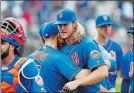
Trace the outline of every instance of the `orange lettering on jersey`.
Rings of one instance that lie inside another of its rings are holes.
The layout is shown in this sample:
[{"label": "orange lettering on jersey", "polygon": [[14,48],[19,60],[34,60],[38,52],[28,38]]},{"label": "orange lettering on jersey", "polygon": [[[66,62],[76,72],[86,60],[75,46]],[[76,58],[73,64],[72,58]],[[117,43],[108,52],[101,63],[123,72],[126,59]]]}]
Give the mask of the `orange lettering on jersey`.
[{"label": "orange lettering on jersey", "polygon": [[79,60],[78,55],[75,51],[72,56],[71,55],[73,63],[76,65],[80,64],[79,63]]}]

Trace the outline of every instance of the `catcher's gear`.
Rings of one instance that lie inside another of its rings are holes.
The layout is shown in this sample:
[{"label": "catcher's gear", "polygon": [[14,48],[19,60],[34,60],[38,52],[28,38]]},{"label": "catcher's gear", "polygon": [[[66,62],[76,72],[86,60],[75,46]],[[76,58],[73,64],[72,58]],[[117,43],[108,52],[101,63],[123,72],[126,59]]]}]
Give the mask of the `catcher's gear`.
[{"label": "catcher's gear", "polygon": [[10,17],[3,19],[1,22],[1,28],[5,30],[2,30],[1,35],[1,39],[5,41],[10,43],[15,46],[19,46],[24,44],[26,39],[25,38],[24,31],[21,24],[20,24],[15,18]]}]

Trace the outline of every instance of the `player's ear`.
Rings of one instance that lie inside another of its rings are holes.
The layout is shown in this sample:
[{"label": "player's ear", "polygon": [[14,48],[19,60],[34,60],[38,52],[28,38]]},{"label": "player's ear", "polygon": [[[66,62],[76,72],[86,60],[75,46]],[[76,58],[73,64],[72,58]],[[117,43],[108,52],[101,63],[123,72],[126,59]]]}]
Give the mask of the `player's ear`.
[{"label": "player's ear", "polygon": [[14,47],[11,43],[10,46],[9,44],[10,50],[14,50],[15,49],[15,45]]},{"label": "player's ear", "polygon": [[96,26],[94,27],[97,29],[100,27]]},{"label": "player's ear", "polygon": [[73,28],[76,28],[77,22],[72,22],[72,24]]},{"label": "player's ear", "polygon": [[41,42],[45,44],[45,40],[43,39],[41,39]]}]

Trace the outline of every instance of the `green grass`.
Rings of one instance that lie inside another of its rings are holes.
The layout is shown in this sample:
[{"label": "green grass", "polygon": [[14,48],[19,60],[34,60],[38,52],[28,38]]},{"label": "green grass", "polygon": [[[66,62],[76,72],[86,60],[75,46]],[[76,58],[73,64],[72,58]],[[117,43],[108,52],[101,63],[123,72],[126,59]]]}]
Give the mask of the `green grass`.
[{"label": "green grass", "polygon": [[116,87],[116,92],[120,92],[121,86],[121,84],[117,84]]},{"label": "green grass", "polygon": [[120,76],[120,72],[118,72],[118,76],[116,82],[116,92],[120,92],[121,87],[121,83],[122,79]]}]

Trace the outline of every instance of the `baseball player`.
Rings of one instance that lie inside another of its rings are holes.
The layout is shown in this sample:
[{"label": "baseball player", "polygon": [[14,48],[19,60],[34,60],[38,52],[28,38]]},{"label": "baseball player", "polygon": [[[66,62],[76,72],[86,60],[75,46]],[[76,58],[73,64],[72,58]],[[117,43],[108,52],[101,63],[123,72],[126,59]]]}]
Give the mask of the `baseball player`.
[{"label": "baseball player", "polygon": [[79,66],[74,65],[70,58],[68,56],[61,52],[57,50],[58,48],[58,41],[57,41],[59,36],[58,35],[59,31],[58,30],[58,26],[53,23],[55,22],[46,22],[45,24],[41,25],[39,32],[42,42],[43,40],[44,46],[41,47],[36,51],[30,55],[28,56],[32,58],[33,58],[36,63],[38,62],[41,66],[40,71],[40,73],[43,79],[44,83],[44,88],[46,91],[47,92],[61,92],[64,85],[66,83],[71,80],[78,79],[87,75],[91,72],[90,71],[85,69],[85,70],[78,67]]},{"label": "baseball player", "polygon": [[[111,72],[116,70],[117,69],[117,65],[115,61],[114,61],[110,55],[104,48],[103,46],[102,48],[102,46],[98,44],[102,58],[103,58],[108,68],[108,71]],[[109,92],[107,88],[107,82],[108,81],[104,80],[100,83],[102,83],[100,86],[100,92]],[[92,41],[97,42],[95,40]],[[104,88],[104,86],[105,86],[105,87]]]},{"label": "baseball player", "polygon": [[[134,77],[133,72],[134,74],[134,67],[133,69],[134,65],[134,62],[133,64],[134,61],[133,62],[134,55],[134,46],[133,48],[127,51],[123,56],[122,64],[121,71],[121,76],[123,79],[121,85],[121,92],[129,92],[130,89],[130,92],[134,92],[134,87],[133,86],[134,80],[133,82]],[[128,32],[129,33],[131,33],[134,37],[134,23],[132,23]],[[131,86],[130,84],[131,82]],[[133,40],[134,42],[134,39]]]},{"label": "baseball player", "polygon": [[117,67],[115,71],[113,71],[109,72],[109,74],[108,78],[104,80],[106,83],[103,82],[102,85],[107,89],[112,92],[115,92],[115,88],[117,75],[117,70],[121,69],[120,68],[121,61],[123,53],[122,54],[122,50],[119,44],[112,40],[108,38],[109,35],[111,31],[112,27],[112,21],[109,15],[108,15],[102,14],[104,15],[100,15],[96,16],[95,22],[96,20],[96,26],[97,34],[94,39],[97,43],[103,46],[108,52],[111,56],[113,60],[117,63]]},{"label": "baseball player", "polygon": [[21,25],[15,18],[9,17],[4,19],[1,22],[1,92],[16,92],[14,93],[21,92],[40,92],[41,90],[41,86],[40,86],[36,83],[36,79],[37,81],[39,75],[38,74],[38,70],[35,64],[32,59],[28,59],[24,58],[18,56],[18,50],[19,46],[24,44],[25,42],[25,38],[23,29]]},{"label": "baseball player", "polygon": [[60,10],[57,14],[57,20],[55,24],[57,24],[59,29],[59,33],[61,38],[59,40],[61,44],[60,51],[64,53],[70,57],[75,65],[81,67],[79,68],[83,68],[91,70],[91,74],[86,77],[82,78],[78,80],[73,81],[66,84],[63,89],[68,91],[69,90],[73,90],[77,88],[77,92],[98,92],[100,89],[100,81],[107,77],[107,74],[108,70],[103,59],[102,58],[100,54],[99,48],[98,48],[97,44],[85,36],[83,34],[82,27],[83,27],[76,19],[76,15],[73,10],[67,9],[62,9],[64,10]]}]

